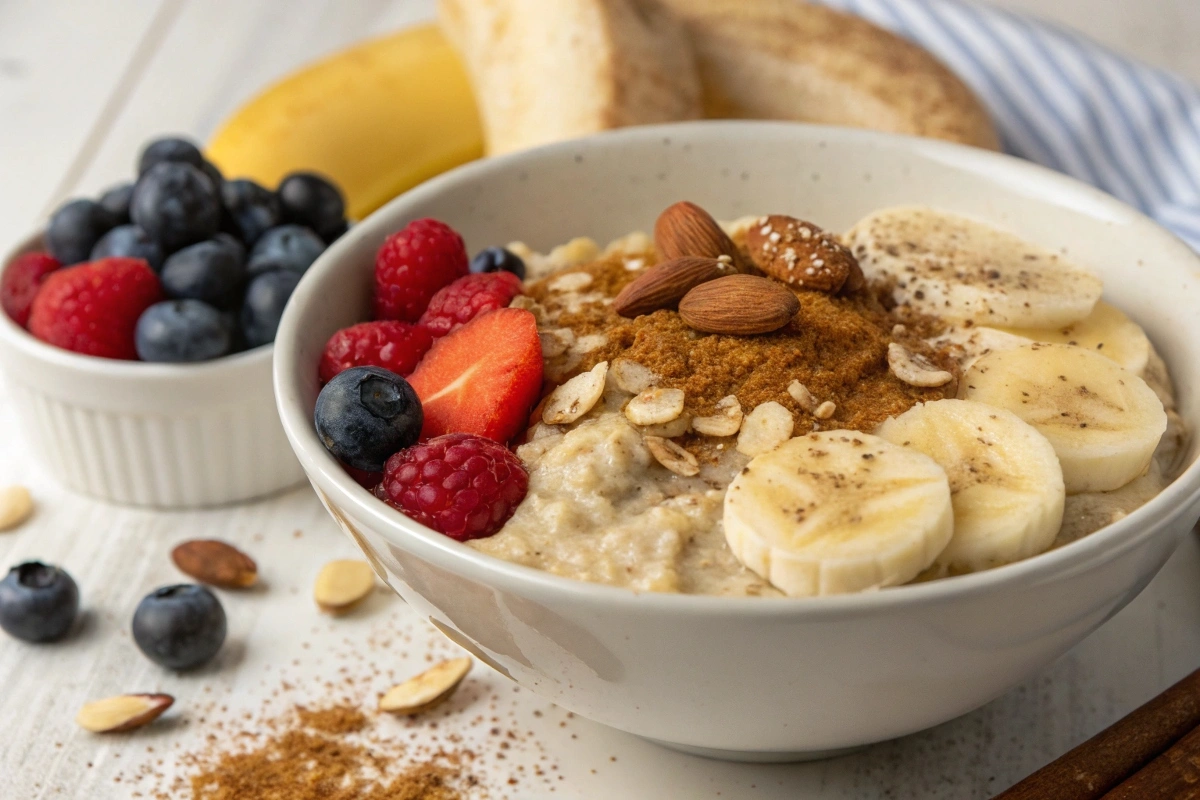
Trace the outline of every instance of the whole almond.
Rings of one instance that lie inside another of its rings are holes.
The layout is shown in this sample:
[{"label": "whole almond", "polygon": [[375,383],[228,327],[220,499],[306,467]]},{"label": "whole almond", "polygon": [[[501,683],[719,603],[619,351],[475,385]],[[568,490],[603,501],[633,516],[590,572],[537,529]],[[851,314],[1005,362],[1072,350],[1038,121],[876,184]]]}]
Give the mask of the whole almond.
[{"label": "whole almond", "polygon": [[127,731],[147,724],[161,715],[174,703],[173,696],[162,694],[134,694],[111,697],[85,704],[76,715],[76,723],[88,731],[102,733]]},{"label": "whole almond", "polygon": [[382,711],[405,715],[413,715],[429,710],[447,700],[454,692],[470,671],[473,662],[468,656],[444,661],[408,680],[391,688],[381,697],[379,707]]},{"label": "whole almond", "polygon": [[[765,273],[794,287],[833,294],[841,290],[853,273],[857,273],[856,285],[862,274],[854,255],[830,233],[809,222],[784,215],[771,215],[758,221],[747,231],[746,244],[752,260]],[[855,290],[862,287],[857,285],[849,288]]]},{"label": "whole almond", "polygon": [[681,201],[668,207],[657,218],[654,229],[654,240],[659,259],[670,260],[687,256],[712,258],[716,259],[723,255],[729,256],[737,272],[746,272],[741,253],[730,238],[708,212],[691,202]]},{"label": "whole almond", "polygon": [[679,314],[690,327],[703,332],[733,335],[750,335],[770,332],[785,326],[799,310],[799,302],[794,294],[781,284],[768,278],[746,275],[729,275],[700,285],[692,289],[679,303]]},{"label": "whole almond", "polygon": [[735,272],[731,262],[707,257],[685,256],[659,263],[627,285],[615,298],[613,308],[620,316],[632,318],[664,308],[675,308],[682,297],[691,289],[700,284]]},{"label": "whole almond", "polygon": [[257,579],[257,566],[253,559],[233,546],[220,540],[188,540],[172,549],[171,556],[178,569],[199,582],[227,589],[245,588],[253,585]]}]

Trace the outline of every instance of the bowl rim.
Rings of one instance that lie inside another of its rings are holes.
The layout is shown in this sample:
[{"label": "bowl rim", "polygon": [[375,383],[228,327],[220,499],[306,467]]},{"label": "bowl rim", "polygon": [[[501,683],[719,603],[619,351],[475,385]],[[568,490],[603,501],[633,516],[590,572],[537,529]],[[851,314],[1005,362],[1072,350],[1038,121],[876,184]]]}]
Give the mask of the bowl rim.
[{"label": "bowl rim", "polygon": [[[565,577],[482,553],[415,522],[379,500],[353,480],[319,442],[308,413],[289,389],[300,370],[291,330],[298,327],[315,298],[316,276],[335,271],[355,240],[385,227],[383,220],[406,216],[404,209],[415,206],[449,188],[588,148],[610,148],[659,140],[751,140],[770,136],[808,141],[835,138],[867,146],[902,150],[923,159],[960,167],[992,183],[1042,184],[1072,202],[1071,207],[1103,211],[1110,220],[1136,225],[1140,233],[1178,252],[1175,262],[1190,255],[1195,272],[1200,273],[1200,257],[1157,222],[1098,189],[1066,175],[1010,155],[937,140],[858,129],[777,121],[703,121],[620,129],[465,164],[428,181],[393,199],[328,248],[300,281],[282,318],[273,378],[279,413],[290,443],[324,503],[343,505],[390,543],[451,572],[480,583],[525,595],[534,593],[570,595],[572,601],[600,607],[624,606],[677,614],[766,617],[800,615],[820,618],[854,616],[895,608],[933,604],[991,592],[1012,585],[1062,578],[1112,560],[1160,531],[1200,502],[1200,458],[1195,459],[1155,497],[1122,519],[1066,545],[1011,564],[969,574],[845,595],[773,598],[646,592]],[[1003,180],[995,175],[994,167],[1003,167]]]},{"label": "bowl rim", "polygon": [[[183,380],[204,380],[216,373],[256,368],[264,361],[273,361],[274,343],[206,361],[187,364],[160,363],[106,358],[77,353],[49,344],[38,339],[4,313],[0,312],[0,347],[6,347],[27,357],[62,369],[113,380],[135,380],[159,383],[173,383]],[[0,258],[0,275],[18,256],[41,248],[46,228],[41,228],[22,239]]]}]

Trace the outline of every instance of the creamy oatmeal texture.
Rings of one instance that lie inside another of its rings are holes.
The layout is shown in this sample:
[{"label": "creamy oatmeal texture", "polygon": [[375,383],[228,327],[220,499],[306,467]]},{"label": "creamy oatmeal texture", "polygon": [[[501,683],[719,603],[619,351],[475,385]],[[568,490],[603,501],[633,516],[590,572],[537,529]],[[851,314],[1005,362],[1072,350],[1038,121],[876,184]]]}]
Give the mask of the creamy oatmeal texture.
[{"label": "creamy oatmeal texture", "polygon": [[[902,306],[888,309],[871,300],[853,301],[814,292],[800,292],[801,310],[793,329],[758,337],[741,349],[726,336],[702,335],[683,326],[671,310],[622,320],[610,308],[619,289],[657,262],[649,237],[636,232],[601,249],[588,239],[577,239],[542,256],[517,243],[509,247],[528,264],[527,294],[513,301],[537,316],[548,380],[555,384],[584,375],[547,399],[546,406],[575,398],[573,385],[590,390],[581,413],[560,424],[547,424],[537,408],[526,441],[516,451],[530,473],[529,495],[498,534],[468,543],[481,552],[567,577],[645,591],[744,596],[782,596],[782,592],[739,560],[727,542],[723,519],[726,489],[766,441],[767,450],[810,431],[870,430],[917,404],[962,396],[958,382],[981,354],[1030,342],[1017,330],[1002,331],[941,322]],[[1160,492],[1180,472],[1186,433],[1175,410],[1169,376],[1161,359],[1149,348],[1141,376],[1160,398],[1167,414],[1167,429],[1145,473],[1115,491],[1066,495],[1055,548],[1122,518]],[[896,360],[912,356],[921,367],[916,387],[896,378]],[[961,571],[935,565],[905,579],[926,580]],[[741,247],[753,219],[724,226]],[[714,359],[688,371],[689,361],[679,351]],[[813,358],[813,352],[827,353],[837,366]],[[831,353],[831,343],[845,341],[845,348]]]}]

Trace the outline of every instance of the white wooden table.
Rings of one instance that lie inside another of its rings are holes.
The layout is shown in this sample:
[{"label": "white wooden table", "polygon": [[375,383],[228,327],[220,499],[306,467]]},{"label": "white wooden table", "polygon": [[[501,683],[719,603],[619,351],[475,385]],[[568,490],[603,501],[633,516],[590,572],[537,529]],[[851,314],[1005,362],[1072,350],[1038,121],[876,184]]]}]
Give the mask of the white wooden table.
[{"label": "white wooden table", "polygon": [[[229,510],[166,514],[112,507],[69,494],[33,465],[0,384],[0,485],[19,482],[32,486],[40,507],[35,519],[16,533],[0,534],[0,567],[34,556],[67,566],[81,586],[86,617],[78,633],[62,644],[34,648],[0,636],[0,798],[126,798],[164,783],[129,784],[140,767],[175,775],[174,755],[196,748],[211,718],[322,701],[317,682],[353,675],[346,694],[361,701],[452,648],[396,599],[381,593],[356,615],[335,621],[317,615],[308,597],[312,578],[326,559],[354,554],[308,489]],[[437,728],[396,729],[434,744],[454,734],[487,754],[489,732],[471,721],[480,706],[519,736],[504,762],[485,755],[481,770],[496,796],[526,797],[985,798],[1091,735],[1200,664],[1200,543],[1190,536],[1164,570],[1136,601],[1068,655],[988,706],[936,729],[828,762],[780,766],[732,765],[683,756],[569,716],[478,667],[457,707],[443,714]],[[205,137],[225,114],[263,85],[307,60],[430,14],[430,2],[223,0],[2,0],[0,15],[0,248],[13,243],[68,194],[94,192],[129,175],[138,146],[152,134],[177,130]],[[127,628],[137,599],[154,587],[180,579],[166,557],[173,543],[202,535],[236,540],[259,560],[264,590],[223,597],[230,619],[230,640],[217,663],[194,675],[176,676],[154,667],[136,651]],[[1194,0],[1145,0],[1139,4],[1073,0],[1003,0],[1005,4],[1080,26],[1104,42],[1200,81],[1200,5]],[[71,721],[81,702],[110,694],[162,690],[178,697],[172,716],[134,736],[105,738],[84,734]],[[543,766],[546,778],[532,778],[534,765]]]}]

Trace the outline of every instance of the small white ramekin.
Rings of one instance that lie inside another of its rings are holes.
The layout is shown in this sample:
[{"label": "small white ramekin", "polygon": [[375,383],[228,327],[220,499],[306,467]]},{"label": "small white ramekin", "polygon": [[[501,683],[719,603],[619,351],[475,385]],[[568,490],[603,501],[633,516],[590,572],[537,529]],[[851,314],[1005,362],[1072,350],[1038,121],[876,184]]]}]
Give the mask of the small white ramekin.
[{"label": "small white ramekin", "polygon": [[[196,365],[149,364],[84,356],[42,343],[0,312],[0,367],[4,374],[2,388],[11,396],[30,453],[70,489],[110,502],[167,509],[214,506],[252,499],[295,485],[305,476],[288,444],[275,409],[271,377],[273,345]],[[42,248],[40,233],[24,241],[2,261],[5,268],[17,255]]]}]

